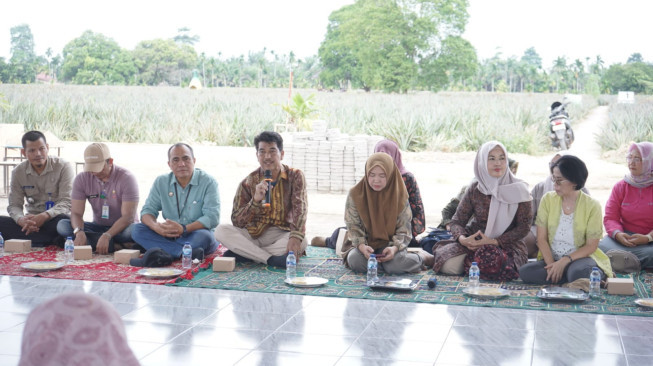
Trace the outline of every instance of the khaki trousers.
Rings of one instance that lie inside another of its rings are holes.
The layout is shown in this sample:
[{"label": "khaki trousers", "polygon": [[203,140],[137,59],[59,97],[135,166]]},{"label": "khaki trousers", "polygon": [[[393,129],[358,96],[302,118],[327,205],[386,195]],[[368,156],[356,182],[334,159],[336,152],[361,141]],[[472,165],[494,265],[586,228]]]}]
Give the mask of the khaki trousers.
[{"label": "khaki trousers", "polygon": [[[286,255],[288,252],[287,248],[290,232],[281,229],[277,227],[270,227],[264,231],[262,235],[257,238],[252,238],[247,229],[236,227],[230,224],[220,224],[215,231],[215,238],[232,252],[259,263],[267,264],[267,260],[272,256]],[[304,238],[301,244],[302,251],[304,251],[308,245],[308,240]]]}]

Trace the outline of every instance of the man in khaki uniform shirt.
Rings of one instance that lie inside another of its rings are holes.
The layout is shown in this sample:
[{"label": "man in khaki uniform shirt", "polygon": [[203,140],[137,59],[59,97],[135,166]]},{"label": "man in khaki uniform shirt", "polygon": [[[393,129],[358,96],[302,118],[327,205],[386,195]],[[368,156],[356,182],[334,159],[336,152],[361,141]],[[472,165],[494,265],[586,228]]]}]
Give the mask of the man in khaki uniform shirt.
[{"label": "man in khaki uniform shirt", "polygon": [[28,159],[17,166],[12,172],[11,185],[7,210],[11,217],[0,216],[0,231],[4,239],[31,239],[33,245],[43,245],[56,244],[63,247],[63,238],[59,237],[56,228],[59,220],[69,218],[71,206],[71,195],[73,176],[72,166],[62,159],[48,155],[49,147],[43,134],[38,131],[29,131],[23,135],[21,153]]}]

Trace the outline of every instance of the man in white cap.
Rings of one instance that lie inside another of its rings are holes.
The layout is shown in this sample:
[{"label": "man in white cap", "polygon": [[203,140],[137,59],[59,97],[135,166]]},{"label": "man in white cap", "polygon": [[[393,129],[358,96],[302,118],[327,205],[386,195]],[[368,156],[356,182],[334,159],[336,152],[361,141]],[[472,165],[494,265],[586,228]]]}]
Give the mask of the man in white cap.
[{"label": "man in white cap", "polygon": [[[132,223],[138,222],[137,209],[139,198],[139,192],[136,178],[127,170],[115,165],[107,145],[103,143],[93,143],[84,150],[84,172],[78,174],[73,182],[71,220],[61,220],[57,226],[58,234],[64,237],[73,235],[75,246],[86,245],[91,245],[98,254],[105,254],[115,251],[114,243],[121,244],[133,242],[131,235]],[[93,222],[83,222],[86,203],[87,199],[93,210]]]}]

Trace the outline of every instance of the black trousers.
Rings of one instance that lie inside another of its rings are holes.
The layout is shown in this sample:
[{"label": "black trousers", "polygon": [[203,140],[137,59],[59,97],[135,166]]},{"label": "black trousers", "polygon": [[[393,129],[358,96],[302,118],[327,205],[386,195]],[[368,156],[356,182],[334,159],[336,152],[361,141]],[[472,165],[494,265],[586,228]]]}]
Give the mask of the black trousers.
[{"label": "black trousers", "polygon": [[5,216],[0,216],[0,232],[5,240],[16,239],[31,240],[33,246],[44,246],[54,244],[63,248],[64,240],[57,232],[57,225],[60,220],[71,218],[67,215],[61,214],[46,222],[41,226],[39,231],[27,235],[22,231],[22,227],[15,223],[15,222],[11,217]]}]

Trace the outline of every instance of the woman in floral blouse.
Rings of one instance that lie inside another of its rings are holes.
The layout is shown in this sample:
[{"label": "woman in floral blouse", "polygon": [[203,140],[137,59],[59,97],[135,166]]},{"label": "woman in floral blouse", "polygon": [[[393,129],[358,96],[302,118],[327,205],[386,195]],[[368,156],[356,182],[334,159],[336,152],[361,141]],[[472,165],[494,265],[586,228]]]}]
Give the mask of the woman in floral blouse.
[{"label": "woman in floral blouse", "polygon": [[527,262],[527,254],[524,238],[529,231],[532,218],[531,207],[531,200],[527,184],[513,175],[508,169],[508,160],[506,148],[499,142],[491,141],[482,145],[475,158],[474,171],[476,180],[465,193],[450,224],[453,240],[444,240],[437,243],[433,250],[435,257],[434,272],[459,275],[468,271],[472,261],[478,263],[482,279],[499,280],[512,280],[518,278],[519,267]]}]

